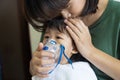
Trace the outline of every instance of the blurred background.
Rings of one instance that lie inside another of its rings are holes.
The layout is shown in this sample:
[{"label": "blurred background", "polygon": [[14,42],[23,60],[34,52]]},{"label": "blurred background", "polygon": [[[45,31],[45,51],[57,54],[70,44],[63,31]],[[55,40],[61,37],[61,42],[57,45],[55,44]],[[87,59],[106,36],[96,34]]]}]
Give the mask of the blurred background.
[{"label": "blurred background", "polygon": [[21,1],[23,0],[0,0],[0,80],[31,80],[31,76],[29,72],[29,62],[31,58],[31,50],[29,32],[29,28],[27,22],[26,22],[22,13],[22,8]]}]

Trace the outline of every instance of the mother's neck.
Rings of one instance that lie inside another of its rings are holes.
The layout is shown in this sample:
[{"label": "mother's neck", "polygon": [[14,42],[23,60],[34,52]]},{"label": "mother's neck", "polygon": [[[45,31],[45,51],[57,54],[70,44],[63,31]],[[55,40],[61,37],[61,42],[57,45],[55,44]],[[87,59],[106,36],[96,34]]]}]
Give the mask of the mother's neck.
[{"label": "mother's neck", "polygon": [[82,18],[83,22],[88,26],[89,26],[96,22],[101,16],[105,10],[107,6],[109,0],[99,0],[98,7],[98,9],[96,13],[95,14],[91,14],[86,16]]}]

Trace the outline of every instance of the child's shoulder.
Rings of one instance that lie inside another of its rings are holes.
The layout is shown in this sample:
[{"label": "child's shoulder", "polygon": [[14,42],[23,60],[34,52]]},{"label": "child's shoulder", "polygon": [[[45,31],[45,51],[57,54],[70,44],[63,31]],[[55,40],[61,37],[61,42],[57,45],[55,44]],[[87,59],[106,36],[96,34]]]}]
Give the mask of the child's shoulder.
[{"label": "child's shoulder", "polygon": [[59,67],[62,68],[70,68],[77,69],[78,67],[81,68],[85,68],[90,67],[89,63],[88,62],[80,61],[78,62],[73,62],[71,66],[71,64],[62,64],[64,65],[60,64]]}]

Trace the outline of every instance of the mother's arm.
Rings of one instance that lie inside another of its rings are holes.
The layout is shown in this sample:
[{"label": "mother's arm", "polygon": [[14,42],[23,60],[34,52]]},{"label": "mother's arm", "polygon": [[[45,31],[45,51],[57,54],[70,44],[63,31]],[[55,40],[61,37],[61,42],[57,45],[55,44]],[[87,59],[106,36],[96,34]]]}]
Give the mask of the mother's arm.
[{"label": "mother's arm", "polygon": [[117,59],[98,49],[94,47],[92,43],[90,34],[87,26],[79,19],[67,19],[69,20],[65,20],[65,23],[69,26],[66,26],[67,29],[74,41],[78,50],[81,54],[83,56],[87,59],[94,65],[99,69],[111,77],[116,80],[120,80],[120,60]]}]

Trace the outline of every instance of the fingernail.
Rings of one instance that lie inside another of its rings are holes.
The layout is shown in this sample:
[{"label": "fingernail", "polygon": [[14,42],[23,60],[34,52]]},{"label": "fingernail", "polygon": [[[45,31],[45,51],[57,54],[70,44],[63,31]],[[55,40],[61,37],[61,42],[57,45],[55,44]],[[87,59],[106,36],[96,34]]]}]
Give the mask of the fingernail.
[{"label": "fingernail", "polygon": [[65,27],[68,28],[68,26]]},{"label": "fingernail", "polygon": [[67,22],[67,19],[65,19],[64,22]]},{"label": "fingernail", "polygon": [[71,14],[68,14],[68,18],[72,17],[71,16]]}]

